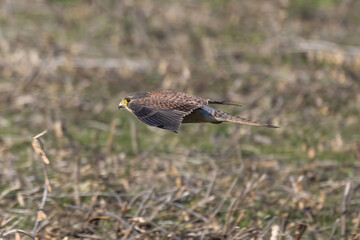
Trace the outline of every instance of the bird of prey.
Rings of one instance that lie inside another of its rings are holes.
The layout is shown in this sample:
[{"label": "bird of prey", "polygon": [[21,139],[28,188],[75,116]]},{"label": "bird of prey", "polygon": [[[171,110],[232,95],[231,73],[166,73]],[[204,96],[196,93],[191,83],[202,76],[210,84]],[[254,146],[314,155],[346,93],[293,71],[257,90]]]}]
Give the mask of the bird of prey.
[{"label": "bird of prey", "polygon": [[148,125],[172,131],[176,133],[179,129],[181,123],[202,123],[207,122],[217,124],[224,122],[230,122],[256,126],[262,126],[272,128],[276,128],[278,127],[268,124],[262,123],[231,115],[214,108],[209,104],[239,105],[223,101],[219,101],[207,99],[192,95],[168,90],[154,90],[156,91],[144,92],[137,92],[129,94],[122,99],[118,106],[119,109],[124,108],[132,113],[141,121]]}]

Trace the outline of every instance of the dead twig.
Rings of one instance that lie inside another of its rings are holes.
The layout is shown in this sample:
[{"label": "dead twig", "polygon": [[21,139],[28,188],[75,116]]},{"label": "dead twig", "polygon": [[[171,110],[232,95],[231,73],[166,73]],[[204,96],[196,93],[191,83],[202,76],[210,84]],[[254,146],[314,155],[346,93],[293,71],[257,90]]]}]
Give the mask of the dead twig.
[{"label": "dead twig", "polygon": [[44,191],[42,196],[42,200],[39,208],[37,212],[37,214],[34,226],[32,233],[32,234],[35,238],[36,235],[36,232],[39,226],[40,222],[46,219],[46,215],[44,211],[46,201],[48,192],[48,189],[45,183],[44,186]]},{"label": "dead twig", "polygon": [[105,210],[98,211],[85,207],[78,206],[74,205],[65,204],[65,207],[78,210],[83,211],[94,213],[95,213],[101,216],[106,216],[111,218],[115,220],[120,222],[123,225],[127,227],[129,227],[129,225],[126,221],[116,214],[110,212]]},{"label": "dead twig", "polygon": [[147,195],[146,198],[145,196],[139,207],[137,211],[134,216],[134,217],[138,217],[142,215],[141,214],[145,207],[145,205],[151,198],[153,194],[154,190],[155,189],[151,189]]},{"label": "dead twig", "polygon": [[336,221],[335,221],[330,235],[328,239],[329,240],[335,239],[334,238],[334,236],[338,225],[340,221],[340,219],[336,219]]},{"label": "dead twig", "polygon": [[192,210],[187,208],[181,204],[173,202],[169,203],[169,204],[185,211],[189,214],[197,218],[197,219],[201,219],[204,222],[208,222],[209,220],[209,219]]},{"label": "dead twig", "polygon": [[206,193],[204,197],[204,199],[208,199],[208,198],[210,195],[214,187],[217,176],[217,171],[214,171],[213,174],[213,176],[208,188]]},{"label": "dead twig", "polygon": [[216,215],[220,210],[225,202],[229,197],[230,194],[238,181],[239,177],[240,176],[237,176],[232,183],[225,195],[216,208],[211,215],[210,219],[211,218],[214,218]]},{"label": "dead twig", "polygon": [[345,239],[346,237],[346,217],[347,203],[350,191],[351,185],[351,181],[348,181],[345,186],[344,194],[342,199],[341,206],[341,216],[340,220],[341,222],[341,237]]},{"label": "dead twig", "polygon": [[81,160],[79,156],[76,157],[74,172],[74,178],[75,182],[74,187],[74,199],[77,205],[80,205],[81,203],[79,194],[80,192],[79,181],[80,183],[80,160]]},{"label": "dead twig", "polygon": [[224,225],[222,234],[225,235],[227,234],[230,228],[231,221],[233,217],[235,209],[234,208],[235,205],[238,199],[239,198],[234,198],[232,199],[227,211],[226,216],[226,220],[225,225]]},{"label": "dead twig", "polygon": [[12,234],[20,233],[25,235],[31,238],[31,239],[35,239],[35,238],[32,234],[20,229],[13,229],[11,230],[10,230],[2,234],[0,234],[0,238],[4,238]]},{"label": "dead twig", "polygon": [[265,237],[265,236],[273,225],[275,220],[277,219],[277,217],[273,217],[268,223],[264,229],[259,233],[259,238],[261,239]]},{"label": "dead twig", "polygon": [[15,185],[8,188],[2,191],[0,195],[0,200],[2,199],[8,194],[13,191],[15,191],[19,189],[20,189],[20,183],[18,182],[17,181]]}]

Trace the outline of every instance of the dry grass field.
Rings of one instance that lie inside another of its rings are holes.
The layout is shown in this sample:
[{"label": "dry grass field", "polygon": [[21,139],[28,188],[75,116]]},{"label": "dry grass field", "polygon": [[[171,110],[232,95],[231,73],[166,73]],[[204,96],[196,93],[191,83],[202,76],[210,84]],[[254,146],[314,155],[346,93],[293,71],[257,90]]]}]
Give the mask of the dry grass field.
[{"label": "dry grass field", "polygon": [[[167,1],[161,0],[87,1],[55,0],[2,0],[0,4],[0,239],[184,239],[188,240],[257,239],[360,239],[360,1],[352,0],[254,0],[250,1],[232,0]],[[118,111],[118,103],[125,94],[134,91],[149,91],[157,89],[172,89],[211,98],[239,102],[243,107],[225,106],[219,108],[229,113],[281,126],[278,130],[229,124],[183,124],[178,134],[146,126],[125,110]],[[46,129],[45,135],[33,138]]]}]

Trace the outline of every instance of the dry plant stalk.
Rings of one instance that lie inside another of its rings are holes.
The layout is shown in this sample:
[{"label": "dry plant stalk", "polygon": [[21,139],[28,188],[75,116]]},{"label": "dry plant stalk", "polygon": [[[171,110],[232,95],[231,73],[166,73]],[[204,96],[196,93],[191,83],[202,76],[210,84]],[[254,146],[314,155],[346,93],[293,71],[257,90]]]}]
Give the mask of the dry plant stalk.
[{"label": "dry plant stalk", "polygon": [[345,186],[344,194],[342,199],[341,206],[341,215],[340,219],[341,225],[341,236],[344,237],[345,237],[346,233],[346,217],[347,203],[349,196],[351,185],[351,181],[348,181]]},{"label": "dry plant stalk", "polygon": [[33,147],[36,153],[41,156],[42,159],[45,164],[49,164],[50,162],[44,150],[44,147],[42,141],[38,138],[46,134],[47,130],[44,130],[44,131],[37,135],[33,137],[32,144]]},{"label": "dry plant stalk", "polygon": [[52,192],[51,185],[47,172],[47,166],[50,162],[48,158],[45,153],[43,144],[39,138],[40,137],[47,133],[47,130],[44,130],[44,131],[33,137],[32,144],[33,147],[35,151],[42,159],[42,166],[43,172],[45,179],[45,184],[47,188],[48,192]]}]

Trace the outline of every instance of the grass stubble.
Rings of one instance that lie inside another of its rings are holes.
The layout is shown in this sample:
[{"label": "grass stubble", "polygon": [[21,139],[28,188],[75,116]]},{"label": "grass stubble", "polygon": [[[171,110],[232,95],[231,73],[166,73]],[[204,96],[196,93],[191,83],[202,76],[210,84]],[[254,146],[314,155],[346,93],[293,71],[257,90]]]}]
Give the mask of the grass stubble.
[{"label": "grass stubble", "polygon": [[[360,218],[359,185],[360,156],[359,125],[359,52],[357,42],[358,2],[319,1],[315,5],[294,1],[269,4],[261,0],[241,2],[235,0],[186,3],[147,1],[101,2],[39,1],[34,5],[24,1],[4,1],[1,5],[2,34],[0,40],[1,56],[0,105],[0,238],[69,239],[358,239]],[[177,135],[141,125],[129,113],[116,111],[118,101],[125,92],[169,88],[208,97],[240,102],[244,107],[224,109],[249,118],[274,122],[282,127],[276,130],[244,127],[228,124],[217,125],[185,125]],[[44,129],[48,129],[47,134],[28,139]],[[318,31],[327,27],[332,31]]]}]

